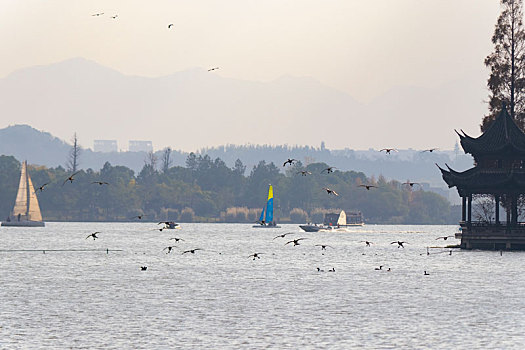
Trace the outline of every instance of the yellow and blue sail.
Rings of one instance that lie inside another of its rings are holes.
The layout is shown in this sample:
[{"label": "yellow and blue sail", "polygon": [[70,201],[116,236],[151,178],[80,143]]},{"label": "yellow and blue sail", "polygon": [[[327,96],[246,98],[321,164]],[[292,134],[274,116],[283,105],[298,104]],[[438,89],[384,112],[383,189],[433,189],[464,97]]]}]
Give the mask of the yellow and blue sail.
[{"label": "yellow and blue sail", "polygon": [[[273,221],[273,189],[272,185],[269,185],[269,189],[267,201],[265,207],[263,207],[259,220],[262,223],[264,218],[264,222],[269,223]],[[266,211],[266,215],[265,217],[265,213]]]},{"label": "yellow and blue sail", "polygon": [[273,189],[272,185],[269,185],[269,189],[267,202],[266,207],[266,217],[265,221],[270,224],[273,220]]}]

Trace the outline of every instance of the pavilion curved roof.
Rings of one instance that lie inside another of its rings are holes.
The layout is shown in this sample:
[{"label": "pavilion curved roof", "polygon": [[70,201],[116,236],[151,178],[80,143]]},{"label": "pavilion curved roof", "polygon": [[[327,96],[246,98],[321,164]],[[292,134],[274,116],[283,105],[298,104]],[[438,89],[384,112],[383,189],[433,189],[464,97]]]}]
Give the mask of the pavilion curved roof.
[{"label": "pavilion curved roof", "polygon": [[462,147],[466,153],[470,153],[475,158],[486,155],[496,155],[504,153],[508,154],[525,155],[525,134],[516,124],[507,111],[504,106],[492,124],[483,134],[476,138],[471,137],[461,130],[461,134],[456,131],[459,136]]},{"label": "pavilion curved roof", "polygon": [[476,193],[489,193],[495,191],[506,191],[510,190],[516,192],[525,193],[525,169],[514,169],[490,168],[483,168],[475,167],[462,172],[457,172],[446,165],[448,171],[438,166],[442,174],[443,179],[447,184],[449,188],[453,187],[457,187],[458,191],[465,190]]}]

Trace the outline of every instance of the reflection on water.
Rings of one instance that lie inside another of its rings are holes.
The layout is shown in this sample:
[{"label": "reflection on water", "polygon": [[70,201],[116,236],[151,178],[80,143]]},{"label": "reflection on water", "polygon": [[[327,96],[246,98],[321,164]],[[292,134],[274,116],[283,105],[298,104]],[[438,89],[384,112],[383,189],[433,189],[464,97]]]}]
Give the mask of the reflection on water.
[{"label": "reflection on water", "polygon": [[[0,348],[16,349],[61,348],[87,349],[160,348],[224,348],[334,349],[363,348],[490,348],[521,349],[525,341],[525,300],[524,253],[513,252],[464,251],[434,248],[426,255],[426,247],[458,243],[453,237],[445,242],[434,238],[455,234],[456,226],[367,226],[355,228],[351,233],[304,233],[295,225],[284,225],[279,229],[253,229],[247,224],[184,224],[182,230],[154,231],[156,224],[74,223],[50,223],[44,228],[0,228],[0,250],[31,249],[122,249],[108,254],[103,251],[69,252],[0,252]],[[284,243],[298,237],[306,237],[299,246]],[[408,242],[403,250],[390,242],[399,240]],[[84,238],[94,231],[101,231],[97,240]],[[284,238],[273,237],[292,230],[298,233]],[[326,244],[335,248],[324,251],[317,244]],[[204,249],[182,255],[182,251],[196,248]],[[255,260],[249,256],[256,252],[265,253]],[[177,245],[169,255],[163,248]],[[169,237],[182,237],[185,241],[176,242]],[[375,242],[367,248],[362,240]],[[374,270],[382,264],[383,271]],[[317,272],[318,267],[327,272]]]}]

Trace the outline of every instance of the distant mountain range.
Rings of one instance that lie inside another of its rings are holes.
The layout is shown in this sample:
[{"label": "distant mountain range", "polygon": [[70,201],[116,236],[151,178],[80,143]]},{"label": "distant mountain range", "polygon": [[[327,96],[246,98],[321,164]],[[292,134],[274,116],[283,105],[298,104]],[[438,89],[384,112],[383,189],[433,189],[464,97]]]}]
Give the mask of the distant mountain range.
[{"label": "distant mountain range", "polygon": [[461,128],[475,134],[481,119],[486,110],[484,83],[458,77],[457,81],[433,88],[401,87],[390,91],[367,104],[359,103],[347,94],[326,86],[311,78],[284,77],[268,82],[256,82],[231,79],[197,68],[158,78],[128,76],[80,57],[45,66],[31,67],[17,71],[0,80],[0,125],[28,124],[38,129],[49,131],[63,139],[70,139],[76,131],[83,146],[91,147],[93,139],[117,139],[121,148],[126,148],[128,140],[152,140],[157,150],[168,145],[174,149],[192,150],[223,144],[260,144],[319,145],[324,140],[331,149],[381,147],[409,148],[418,145],[425,147],[452,147],[455,140],[454,128]]}]

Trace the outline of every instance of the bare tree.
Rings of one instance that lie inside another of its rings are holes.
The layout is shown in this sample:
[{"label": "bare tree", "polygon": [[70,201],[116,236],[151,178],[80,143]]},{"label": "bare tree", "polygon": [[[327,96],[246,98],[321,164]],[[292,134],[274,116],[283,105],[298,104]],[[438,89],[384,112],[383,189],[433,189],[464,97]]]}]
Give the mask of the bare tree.
[{"label": "bare tree", "polygon": [[474,200],[473,206],[474,216],[476,220],[482,222],[491,223],[494,218],[495,212],[495,203],[493,195],[483,194],[473,196]]},{"label": "bare tree", "polygon": [[485,64],[491,71],[487,84],[490,91],[489,96],[489,115],[484,117],[481,126],[482,132],[487,129],[500,111],[502,103],[507,104],[511,116],[523,131],[525,127],[525,30],[523,24],[523,0],[501,0],[502,11],[497,21],[492,39],[494,50],[485,60]]},{"label": "bare tree", "polygon": [[66,167],[69,171],[73,172],[77,172],[78,171],[79,163],[79,158],[82,150],[80,144],[79,146],[77,135],[75,131],[72,141],[73,144],[71,150],[70,150],[68,159],[66,163]]},{"label": "bare tree", "polygon": [[170,147],[166,147],[163,152],[161,162],[162,160],[162,172],[165,173],[166,173],[171,166],[172,165],[172,161],[170,157],[171,155],[172,150]]},{"label": "bare tree", "polygon": [[151,167],[152,170],[156,170],[157,166],[157,158],[153,151],[149,151],[151,152],[148,152],[144,161],[145,162],[145,166],[147,166]]}]

